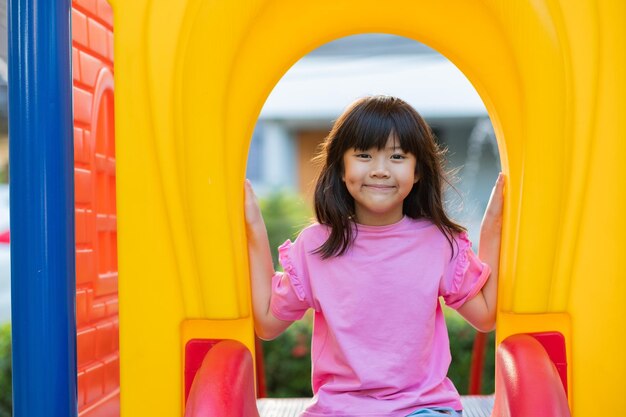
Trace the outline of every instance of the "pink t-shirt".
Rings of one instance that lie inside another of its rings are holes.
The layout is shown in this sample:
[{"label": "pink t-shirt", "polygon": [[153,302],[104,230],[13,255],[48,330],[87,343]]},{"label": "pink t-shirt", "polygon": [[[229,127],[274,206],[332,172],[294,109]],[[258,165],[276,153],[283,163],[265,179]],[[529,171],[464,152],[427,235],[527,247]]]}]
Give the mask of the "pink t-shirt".
[{"label": "pink t-shirt", "polygon": [[279,249],[279,258],[285,272],[276,274],[272,280],[271,310],[275,317],[289,321],[300,319],[308,308],[314,308],[315,316],[312,343],[312,374],[313,402],[301,416],[368,417],[403,417],[420,407],[442,406],[461,410],[460,397],[451,381],[446,377],[451,358],[447,331],[439,299],[441,295],[448,306],[457,309],[480,291],[490,273],[489,267],[477,258],[465,233],[455,236],[454,257],[447,239],[430,220],[405,218],[393,225],[379,226],[358,225],[357,239],[345,255],[324,260],[311,252],[325,242],[329,232],[326,226],[315,224],[304,229],[294,243],[287,241]]}]

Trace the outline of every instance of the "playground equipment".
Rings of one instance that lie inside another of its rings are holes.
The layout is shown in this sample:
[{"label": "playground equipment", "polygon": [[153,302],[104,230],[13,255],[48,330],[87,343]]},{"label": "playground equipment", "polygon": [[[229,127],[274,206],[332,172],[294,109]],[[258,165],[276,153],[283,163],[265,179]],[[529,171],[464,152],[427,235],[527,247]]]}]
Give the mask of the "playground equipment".
[{"label": "playground equipment", "polygon": [[[118,238],[120,311],[121,415],[183,415],[186,347],[191,340],[235,340],[254,351],[242,206],[242,189],[248,145],[257,116],[272,87],[295,61],[312,49],[334,39],[358,33],[383,32],[408,37],[437,49],[462,70],[483,98],[496,131],[503,167],[508,179],[500,278],[497,337],[501,354],[515,362],[527,354],[555,358],[565,352],[557,367],[573,417],[596,414],[598,402],[621,395],[626,364],[623,357],[626,280],[619,263],[626,246],[621,236],[626,228],[626,180],[622,160],[626,155],[625,89],[626,5],[615,1],[431,1],[392,0],[384,3],[369,0],[319,1],[261,0],[246,2],[193,0],[162,2],[114,0]],[[32,289],[18,291],[13,327],[31,325],[31,342],[52,334],[54,348],[40,359],[68,367],[64,381],[71,384],[74,359],[71,345],[73,273],[69,253],[74,253],[68,170],[71,129],[45,114],[26,111],[15,121],[14,97],[27,97],[38,84],[27,76],[44,77],[54,86],[55,77],[67,84],[66,68],[48,57],[49,61],[30,60],[23,66],[11,63],[12,78],[26,70],[26,81],[11,84],[11,132],[12,218],[13,274]],[[29,293],[48,286],[39,282],[42,270],[48,282],[70,282],[63,294],[34,299],[59,317],[59,327],[47,329],[39,313],[23,313]],[[17,382],[16,397],[22,404],[28,402],[28,388],[35,384],[44,392],[46,381],[32,381],[43,374],[37,369]],[[496,411],[507,415],[499,401],[512,393],[505,388],[514,381],[503,376],[496,394]],[[65,97],[58,105],[67,109],[71,102],[55,86],[43,100]],[[26,349],[29,333],[18,329],[15,348]],[[37,397],[43,414],[54,408],[50,396]],[[54,218],[64,221],[59,237],[50,234]],[[557,393],[549,409],[567,412]],[[32,13],[36,25],[48,26],[44,13]],[[58,8],[68,7],[66,3],[49,12],[60,22],[67,18]],[[11,44],[29,48],[28,38],[10,38]],[[535,333],[543,347],[518,336]],[[34,64],[50,64],[50,74],[41,74]],[[17,373],[30,368],[25,359],[15,363]],[[64,250],[49,252],[57,241],[65,242]],[[45,136],[47,149],[32,141]],[[32,195],[42,204],[28,209]],[[64,393],[70,406],[75,399],[70,390]],[[35,105],[42,100],[23,100],[23,106]],[[51,122],[50,127],[38,125],[42,118]],[[14,0],[14,10],[28,1]],[[13,29],[21,22],[13,12]],[[61,54],[60,62],[67,64],[69,56]],[[63,373],[54,367],[46,375]],[[53,152],[62,143],[64,154]]]}]

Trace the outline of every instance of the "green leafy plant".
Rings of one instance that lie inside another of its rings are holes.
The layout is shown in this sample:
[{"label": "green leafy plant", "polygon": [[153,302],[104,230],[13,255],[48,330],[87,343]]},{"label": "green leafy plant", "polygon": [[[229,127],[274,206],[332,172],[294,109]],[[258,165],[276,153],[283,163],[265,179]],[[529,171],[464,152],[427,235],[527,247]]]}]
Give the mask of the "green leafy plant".
[{"label": "green leafy plant", "polygon": [[[458,313],[451,309],[444,307],[444,313],[446,320],[450,342],[450,347],[452,358],[448,376],[452,381],[460,394],[464,395],[468,393],[473,344],[476,330],[467,323]],[[484,366],[482,376],[481,392],[485,394],[494,393],[495,359],[495,333],[491,332],[488,337],[487,344],[485,351]]]},{"label": "green leafy plant", "polygon": [[310,316],[293,323],[289,329],[276,339],[272,341],[263,343],[266,379],[266,385],[269,397],[279,398],[298,397],[311,397],[311,365],[310,352],[312,328]]},{"label": "green leafy plant", "polygon": [[278,259],[278,253],[277,248],[287,239],[293,239],[298,235],[299,231],[311,223],[311,215],[310,210],[302,199],[294,194],[283,191],[274,193],[266,197],[260,199],[260,206],[268,233],[269,242],[275,267],[279,268]]},{"label": "green leafy plant", "polygon": [[[309,314],[302,320],[295,323],[284,333],[275,340],[263,343],[266,384],[269,396],[278,398],[283,397],[312,397],[311,386],[311,373],[310,346],[312,330],[312,320]],[[302,228],[309,224],[311,216],[310,210],[307,206],[297,195],[286,192],[279,192],[260,199],[260,205],[266,226],[275,269],[280,269],[277,248],[287,239],[294,239]]]},{"label": "green leafy plant", "polygon": [[11,328],[9,322],[0,326],[0,417],[10,417],[12,414],[12,377],[11,354]]}]

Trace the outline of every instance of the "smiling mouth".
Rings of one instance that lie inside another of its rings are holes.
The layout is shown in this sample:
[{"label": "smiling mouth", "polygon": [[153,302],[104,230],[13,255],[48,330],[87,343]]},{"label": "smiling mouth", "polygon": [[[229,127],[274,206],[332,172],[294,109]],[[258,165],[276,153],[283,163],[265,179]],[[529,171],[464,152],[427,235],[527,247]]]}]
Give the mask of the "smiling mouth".
[{"label": "smiling mouth", "polygon": [[376,190],[382,190],[382,191],[386,190],[390,190],[395,189],[395,186],[377,185],[367,185],[367,184],[363,186],[366,188],[368,188]]}]

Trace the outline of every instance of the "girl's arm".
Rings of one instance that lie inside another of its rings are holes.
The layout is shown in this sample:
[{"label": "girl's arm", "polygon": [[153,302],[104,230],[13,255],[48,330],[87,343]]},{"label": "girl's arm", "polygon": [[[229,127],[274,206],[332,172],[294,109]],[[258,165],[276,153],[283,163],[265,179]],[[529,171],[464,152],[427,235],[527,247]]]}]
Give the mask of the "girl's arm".
[{"label": "girl's arm", "polygon": [[280,320],[274,317],[270,310],[271,286],[271,279],[275,272],[272,261],[267,232],[256,197],[249,181],[246,179],[245,188],[245,203],[244,203],[247,237],[252,296],[253,315],[256,334],[262,339],[270,340],[280,335],[292,322]]},{"label": "girl's arm", "polygon": [[495,328],[497,305],[497,287],[501,238],[503,202],[504,175],[500,173],[491,194],[489,202],[482,221],[481,227],[478,257],[491,268],[491,273],[480,292],[473,298],[461,306],[458,311],[467,321],[480,331],[489,332]]}]

